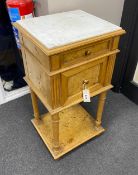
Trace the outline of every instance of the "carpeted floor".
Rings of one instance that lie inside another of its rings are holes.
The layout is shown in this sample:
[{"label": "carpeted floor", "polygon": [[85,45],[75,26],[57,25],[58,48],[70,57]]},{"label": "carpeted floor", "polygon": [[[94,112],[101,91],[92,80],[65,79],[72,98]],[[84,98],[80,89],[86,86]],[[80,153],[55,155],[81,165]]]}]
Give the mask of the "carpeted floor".
[{"label": "carpeted floor", "polygon": [[[133,103],[121,94],[117,94],[110,92],[107,98],[106,105],[103,116],[103,126],[107,129],[104,134],[84,144],[80,147],[69,153],[61,159],[54,161],[43,142],[40,138],[32,125],[30,121],[32,119],[33,115],[31,104],[30,96],[28,95],[16,100],[0,106],[0,175],[137,175],[138,173],[138,106]],[[96,103],[97,99],[93,99],[91,104],[81,104],[91,113],[95,113]],[[40,105],[41,111],[44,112],[44,108]]]}]

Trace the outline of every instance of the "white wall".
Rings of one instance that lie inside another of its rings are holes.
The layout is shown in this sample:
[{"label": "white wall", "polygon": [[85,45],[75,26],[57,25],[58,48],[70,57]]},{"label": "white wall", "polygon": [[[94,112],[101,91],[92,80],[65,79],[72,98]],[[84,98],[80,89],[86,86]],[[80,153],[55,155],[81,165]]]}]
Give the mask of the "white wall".
[{"label": "white wall", "polygon": [[37,0],[35,4],[35,12],[36,16],[40,16],[48,14],[48,0]]},{"label": "white wall", "polygon": [[[95,15],[113,23],[119,25],[120,23],[123,8],[124,0],[47,0],[48,1],[48,10],[50,14],[58,12],[72,10],[76,9],[80,9]],[[47,1],[45,0],[43,0],[43,1]],[[39,1],[41,0],[37,0]]]},{"label": "white wall", "polygon": [[67,0],[37,0],[36,7],[36,12],[37,16],[45,15],[49,13],[50,14],[65,11],[71,10],[80,9],[95,15],[113,23],[119,25],[121,20],[122,13],[124,2],[124,0]]}]

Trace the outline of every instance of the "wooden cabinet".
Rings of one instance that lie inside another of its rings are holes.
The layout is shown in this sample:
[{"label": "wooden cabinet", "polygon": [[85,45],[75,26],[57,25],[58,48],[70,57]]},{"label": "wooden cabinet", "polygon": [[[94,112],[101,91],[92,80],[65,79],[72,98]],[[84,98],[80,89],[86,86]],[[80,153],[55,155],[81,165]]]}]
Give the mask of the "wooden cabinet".
[{"label": "wooden cabinet", "polygon": [[[95,17],[82,11],[74,11],[64,13],[20,21],[14,24],[18,29],[20,34],[20,40],[22,47],[22,51],[26,75],[25,79],[31,89],[31,93],[35,118],[32,122],[53,156],[56,159],[88,140],[102,133],[104,130],[101,125],[102,114],[107,90],[112,89],[111,81],[116,55],[120,51],[117,49],[120,36],[126,32],[122,29],[101,19]],[[92,97],[99,94],[99,100],[97,114],[94,119],[78,104],[83,101],[83,92],[84,88],[88,90],[91,98]],[[48,110],[49,113],[41,117],[39,113],[37,102],[37,98],[39,98]],[[63,26],[69,25],[70,20],[79,22],[67,30],[63,31]],[[60,19],[63,18],[60,24],[56,22]],[[78,29],[82,26],[82,31]],[[85,128],[81,128],[84,124]]]}]

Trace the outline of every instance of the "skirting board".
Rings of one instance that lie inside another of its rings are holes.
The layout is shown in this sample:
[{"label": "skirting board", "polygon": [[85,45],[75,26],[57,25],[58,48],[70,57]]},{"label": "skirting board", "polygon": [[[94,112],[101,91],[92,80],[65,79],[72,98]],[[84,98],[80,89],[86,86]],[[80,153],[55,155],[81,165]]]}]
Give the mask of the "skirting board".
[{"label": "skirting board", "polygon": [[16,90],[10,91],[12,92],[7,92],[3,90],[2,89],[3,94],[2,95],[3,97],[0,102],[0,105],[8,102],[14,100],[27,94],[30,93],[29,87],[27,86],[24,87]]}]

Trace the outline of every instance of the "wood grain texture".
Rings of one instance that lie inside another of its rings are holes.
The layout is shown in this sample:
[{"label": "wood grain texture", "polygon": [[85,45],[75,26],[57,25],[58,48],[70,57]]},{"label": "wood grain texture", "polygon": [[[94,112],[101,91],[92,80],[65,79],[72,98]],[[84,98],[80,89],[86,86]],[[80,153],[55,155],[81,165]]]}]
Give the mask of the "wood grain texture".
[{"label": "wood grain texture", "polygon": [[77,147],[83,143],[93,138],[94,137],[99,135],[104,132],[104,130],[100,125],[97,129],[95,126],[95,121],[80,105],[76,105],[63,111],[59,113],[60,122],[59,127],[59,149],[57,150],[53,149],[53,136],[52,123],[51,116],[49,113],[43,116],[41,120],[40,121],[33,119],[32,122],[45,144],[46,144],[54,159],[58,159],[59,158],[73,149]]},{"label": "wood grain texture", "polygon": [[22,46],[21,48],[22,55],[24,68],[25,72],[25,75],[29,76],[29,71],[27,65],[27,63],[26,58],[27,60],[26,55],[24,48]]},{"label": "wood grain texture", "polygon": [[44,67],[40,64],[40,62],[36,59],[35,58],[32,54],[25,49],[24,48],[24,52],[26,56],[26,60],[28,73],[27,76],[31,81],[43,95],[43,97],[47,99],[47,103],[52,107],[55,105],[52,102],[51,86],[50,82],[50,78],[45,71]]},{"label": "wood grain texture", "polygon": [[34,112],[34,116],[36,120],[40,119],[39,111],[38,106],[38,98],[36,94],[30,89],[32,101],[33,110]]},{"label": "wood grain texture", "polygon": [[113,38],[113,42],[111,50],[114,50],[118,48],[119,40],[120,40],[120,36],[117,36]]},{"label": "wood grain texture", "polygon": [[[78,65],[82,65],[88,62],[90,62],[96,59],[98,59],[102,57],[103,56],[114,54],[119,52],[119,50],[115,49],[117,50],[109,51],[111,50],[110,48],[112,43],[111,40],[107,40],[93,44],[81,47],[78,49],[73,49],[67,52],[62,52],[64,53],[54,55],[49,57],[46,55],[37,47],[23,36],[23,34],[20,34],[20,36],[22,45],[22,49],[23,49],[29,53],[35,59],[42,65],[42,67],[46,73],[50,76],[51,76],[69,69],[73,67],[77,67]],[[85,53],[90,52],[89,56]],[[25,42],[22,41],[23,39],[24,38]],[[74,53],[74,57],[73,55]]]},{"label": "wood grain texture", "polygon": [[[76,42],[66,45],[51,49],[49,49],[39,40],[17,23],[13,25],[18,28],[20,34],[20,38],[25,69],[26,76],[25,79],[31,90],[32,101],[35,118],[31,121],[44,141],[55,160],[88,140],[102,133],[105,130],[101,127],[102,117],[107,91],[113,87],[111,84],[111,80],[117,52],[119,52],[118,47],[119,37],[126,32],[121,29],[119,30]],[[78,103],[83,101],[82,91],[84,87],[84,81],[87,82],[86,88],[89,89],[90,97],[93,97],[99,95],[98,107],[95,121]],[[40,116],[37,101],[38,97],[47,109],[48,109],[49,113],[41,117]]]},{"label": "wood grain texture", "polygon": [[61,83],[60,74],[56,74],[58,75],[55,75],[50,78],[51,86],[51,92],[52,106],[53,109],[57,108],[61,105],[60,101],[61,103],[61,95],[63,95],[61,92]]},{"label": "wood grain texture", "polygon": [[114,68],[116,57],[116,55],[113,55],[108,57],[108,62],[106,70],[105,80],[104,84],[105,86],[111,83],[112,76]]},{"label": "wood grain texture", "polygon": [[73,102],[76,98],[78,98],[78,99],[82,97],[83,83],[84,80],[88,80],[89,82],[87,86],[89,87],[87,87],[90,91],[91,94],[94,90],[99,90],[97,89],[102,87],[102,86],[101,82],[98,80],[101,80],[101,77],[99,76],[104,76],[103,72],[106,68],[104,65],[104,69],[101,70],[101,69],[103,66],[104,62],[106,59],[106,57],[100,60],[95,61],[88,64],[83,65],[85,66],[80,66],[76,68],[72,69],[68,71],[63,72],[61,75],[61,83],[62,81],[61,88],[61,92],[63,92],[62,98],[61,103],[62,101],[62,105],[66,103],[67,105],[67,102],[68,98],[71,103],[71,97]]},{"label": "wood grain texture", "polygon": [[44,66],[47,71],[50,71],[50,67],[49,58],[40,48],[35,45],[29,40],[25,37],[24,36],[23,34],[19,34],[22,35],[22,43],[21,41],[22,47],[23,47],[31,53],[40,63]]},{"label": "wood grain texture", "polygon": [[[40,92],[42,94],[43,98],[46,98],[46,100],[51,109],[55,109],[64,106],[62,105],[68,106],[70,102],[71,104],[76,102],[73,101],[80,99],[82,99],[82,83],[83,81],[88,79],[89,83],[88,87],[91,93],[103,87],[103,82],[105,78],[105,73],[107,62],[107,57],[103,57],[104,55],[98,57],[94,59],[91,59],[85,62],[85,64],[79,63],[63,70],[59,70],[62,72],[58,72],[52,76],[48,76],[45,66],[29,52],[26,48],[22,47],[22,50],[23,48],[25,54],[26,68],[28,72],[27,76]],[[113,55],[119,51],[116,51],[109,53]],[[109,69],[110,65],[109,65],[107,69]]]},{"label": "wood grain texture", "polygon": [[58,112],[57,114],[55,114],[51,116],[52,122],[52,144],[54,151],[58,151],[60,149],[59,138],[59,117],[60,119],[59,114]]},{"label": "wood grain texture", "polygon": [[96,126],[99,127],[101,125],[102,121],[102,115],[104,107],[106,96],[107,92],[102,92],[104,93],[99,94],[98,108],[97,110],[96,121]]},{"label": "wood grain texture", "polygon": [[[45,70],[49,76],[51,76],[55,75],[59,73],[61,73],[65,71],[69,70],[73,68],[75,68],[79,66],[84,65],[87,63],[90,63],[100,59],[104,57],[116,54],[120,52],[121,51],[117,49],[112,51],[111,51],[104,54],[102,54],[93,58],[92,56],[92,58],[83,60],[75,64],[75,63],[67,67],[62,68],[60,65],[60,68],[61,69],[50,71],[52,72],[48,72],[45,68]],[[58,60],[57,65],[59,65],[62,63]],[[53,63],[56,64],[56,63],[57,62]]]},{"label": "wood grain texture", "polygon": [[104,41],[88,45],[81,47],[80,47],[77,49],[73,49],[67,52],[65,52],[60,56],[62,57],[61,62],[61,67],[67,67],[71,65],[77,64],[77,63],[91,59],[103,54],[108,53],[110,50],[109,46],[111,41],[112,40],[104,40]]},{"label": "wood grain texture", "polygon": [[[78,97],[73,100],[75,101],[70,100],[72,101],[69,100],[67,104],[64,104],[64,106],[59,107],[55,109],[52,109],[50,105],[48,104],[47,100],[39,90],[34,85],[29,78],[26,77],[24,78],[27,83],[37,95],[46,108],[47,108],[51,115],[55,114],[63,110],[79,103],[83,101],[83,98],[82,97],[78,98]],[[101,87],[100,85],[100,89],[99,87],[97,91],[97,87],[95,91],[91,91],[93,92],[89,94],[91,95],[89,96],[93,97],[103,92],[110,90],[110,89],[114,87],[111,85],[107,85],[109,86]]]}]

